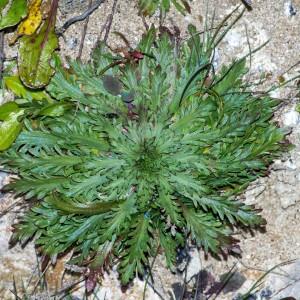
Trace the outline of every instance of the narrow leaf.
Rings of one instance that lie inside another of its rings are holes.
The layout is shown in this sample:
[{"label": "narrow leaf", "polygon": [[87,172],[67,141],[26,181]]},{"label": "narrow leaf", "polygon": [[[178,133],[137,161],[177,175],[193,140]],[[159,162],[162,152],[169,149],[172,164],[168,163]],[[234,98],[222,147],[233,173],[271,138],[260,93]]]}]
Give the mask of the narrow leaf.
[{"label": "narrow leaf", "polygon": [[58,199],[55,194],[53,194],[47,198],[47,201],[53,205],[58,209],[66,213],[72,213],[76,214],[91,215],[89,216],[105,213],[116,207],[119,203],[117,201],[109,202],[86,203],[84,204],[80,203],[76,203],[69,201],[65,198]]},{"label": "narrow leaf", "polygon": [[175,0],[171,0],[176,9],[182,14],[185,15],[185,9],[187,9]]}]

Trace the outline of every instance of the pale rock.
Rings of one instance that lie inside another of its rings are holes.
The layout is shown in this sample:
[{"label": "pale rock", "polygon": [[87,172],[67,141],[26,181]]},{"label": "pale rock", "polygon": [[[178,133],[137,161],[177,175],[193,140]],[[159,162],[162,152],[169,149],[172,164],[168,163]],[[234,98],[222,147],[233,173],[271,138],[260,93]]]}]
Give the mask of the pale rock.
[{"label": "pale rock", "polygon": [[291,206],[295,205],[297,201],[296,196],[291,194],[285,194],[287,195],[282,195],[281,199],[280,197],[281,207],[284,209],[286,209],[290,207]]},{"label": "pale rock", "polygon": [[272,170],[278,171],[280,170],[284,170],[285,168],[284,163],[281,159],[278,159],[274,160],[274,161],[272,165]]},{"label": "pale rock", "polygon": [[281,206],[283,209],[287,209],[287,208],[296,204],[299,200],[300,196],[293,186],[289,184],[281,183],[283,182],[278,182],[275,186],[275,191],[279,197]]},{"label": "pale rock", "polygon": [[272,291],[275,291],[274,295],[271,300],[278,300],[282,299],[286,297],[294,297],[295,299],[299,299],[300,291],[300,262],[298,259],[295,263],[276,269],[276,274],[274,273],[270,274],[267,279],[266,284]]},{"label": "pale rock", "polygon": [[272,61],[272,58],[264,54],[257,54],[259,55],[254,55],[252,61],[253,66],[252,71],[254,71],[258,73],[265,72],[273,72],[278,69],[277,68],[276,64]]},{"label": "pale rock", "polygon": [[289,127],[294,127],[298,125],[300,121],[300,116],[298,112],[297,112],[294,107],[293,109],[283,114],[282,119],[283,125]]},{"label": "pale rock", "polygon": [[69,49],[72,50],[76,49],[76,48],[78,45],[78,38],[74,37],[70,37],[69,39],[68,37],[66,44]]},{"label": "pale rock", "polygon": [[265,191],[266,187],[265,185],[261,184],[262,185],[257,185],[253,187],[248,188],[246,192],[245,191],[245,196],[246,198],[245,203],[251,205],[251,204],[255,204],[257,202],[257,198]]},{"label": "pale rock", "polygon": [[275,160],[272,166],[272,170],[277,171],[281,171],[285,170],[288,171],[293,171],[297,170],[297,165],[295,161],[290,159],[285,161],[283,161],[279,159]]},{"label": "pale rock", "polygon": [[278,172],[276,175],[276,177],[278,181],[288,185],[296,186],[298,183],[297,178],[297,174],[294,170],[290,170],[286,169],[281,172]]},{"label": "pale rock", "polygon": [[245,39],[246,38],[242,36],[242,34],[235,29],[232,29],[232,30],[228,32],[226,37],[225,38],[226,42],[228,43],[229,47],[235,48],[240,47],[241,44],[243,39]]},{"label": "pale rock", "polygon": [[194,19],[190,16],[192,15],[186,15],[184,18],[184,19],[188,24],[192,23]]},{"label": "pale rock", "polygon": [[293,160],[290,159],[286,161],[285,160],[284,165],[285,165],[287,169],[292,170],[296,170],[297,168],[297,167]]},{"label": "pale rock", "polygon": [[201,263],[200,257],[198,252],[197,249],[192,249],[190,252],[190,257],[191,257],[187,267],[186,280],[188,281],[194,276],[198,274],[202,268]]},{"label": "pale rock", "polygon": [[[0,282],[0,299],[12,299],[8,295],[12,293],[8,291],[13,289],[13,280],[15,277],[17,289],[19,290],[21,289],[22,279],[25,284],[28,279],[32,274],[35,267],[35,263],[36,259],[35,251],[32,243],[29,243],[24,249],[17,245],[11,249],[9,249],[9,241],[11,234],[11,218],[9,214],[7,214],[0,218]],[[1,294],[1,291],[3,291],[4,295]],[[6,297],[6,291],[8,292]]]},{"label": "pale rock", "polygon": [[270,97],[275,98],[280,98],[281,96],[281,89],[276,89],[269,92]]}]

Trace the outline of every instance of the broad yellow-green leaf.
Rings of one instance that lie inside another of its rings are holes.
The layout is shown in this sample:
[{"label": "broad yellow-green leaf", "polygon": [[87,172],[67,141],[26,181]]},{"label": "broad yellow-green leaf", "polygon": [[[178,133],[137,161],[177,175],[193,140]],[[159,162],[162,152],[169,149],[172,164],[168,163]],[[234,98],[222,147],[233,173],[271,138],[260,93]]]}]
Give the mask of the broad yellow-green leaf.
[{"label": "broad yellow-green leaf", "polygon": [[18,112],[20,110],[18,105],[14,102],[8,102],[0,106],[0,121],[3,121],[7,119],[11,113],[16,112]]},{"label": "broad yellow-green leaf", "polygon": [[40,0],[34,0],[30,3],[29,8],[29,10],[27,18],[26,18],[19,24],[18,29],[17,31],[18,35],[30,35],[34,33],[40,25],[42,21],[42,13],[40,8],[42,1]]},{"label": "broad yellow-green leaf", "polygon": [[58,39],[55,33],[55,15],[51,14],[48,18],[44,23],[40,29],[40,30],[29,36],[24,36],[20,39],[19,58],[18,63],[19,67],[19,71],[20,77],[22,81],[27,87],[34,88],[41,88],[45,86],[49,83],[51,77],[54,73],[54,69],[52,67],[50,63],[54,50],[58,47]]},{"label": "broad yellow-green leaf", "polygon": [[42,0],[32,0],[29,5],[28,10],[28,14],[26,18],[18,25],[18,29],[14,33],[14,35],[10,38],[9,42],[10,44],[14,44],[19,37],[23,35],[30,35],[34,33],[39,27],[42,21],[42,15],[41,6]]},{"label": "broad yellow-green leaf", "polygon": [[4,7],[8,4],[9,0],[0,0],[0,9],[3,10],[1,9],[6,8]]},{"label": "broad yellow-green leaf", "polygon": [[10,76],[8,77],[4,77],[4,82],[6,87],[16,95],[16,96],[31,100],[46,100],[50,102],[52,101],[51,98],[46,92],[42,91],[33,90],[26,87],[22,82],[19,77],[20,76]]},{"label": "broad yellow-green leaf", "polygon": [[22,125],[23,124],[18,121],[18,117],[22,115],[24,111],[25,110],[19,110],[18,112],[14,112],[10,113],[8,117],[6,117],[5,121],[2,122],[0,126],[0,151],[7,150],[10,146],[15,140],[21,131]]},{"label": "broad yellow-green leaf", "polygon": [[40,111],[39,115],[45,116],[56,117],[63,115],[67,110],[71,109],[71,108],[73,105],[69,103],[58,103],[56,104],[52,104],[47,106]]},{"label": "broad yellow-green leaf", "polygon": [[[0,30],[4,29],[8,27],[14,26],[20,22],[27,14],[27,1],[25,0],[13,0],[10,7],[9,8],[5,15],[3,15],[0,19]],[[6,1],[2,1],[1,5],[0,3],[0,8],[2,8],[2,4],[5,4]]]}]

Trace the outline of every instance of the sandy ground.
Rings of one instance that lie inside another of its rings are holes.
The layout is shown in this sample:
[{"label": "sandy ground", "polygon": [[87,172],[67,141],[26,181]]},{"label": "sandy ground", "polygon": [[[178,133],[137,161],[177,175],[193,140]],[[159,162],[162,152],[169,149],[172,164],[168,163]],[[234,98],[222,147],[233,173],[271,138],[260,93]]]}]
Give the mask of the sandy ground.
[{"label": "sandy ground", "polygon": [[[276,117],[282,126],[293,128],[290,140],[296,145],[291,153],[281,161],[275,163],[269,177],[260,180],[251,186],[245,196],[245,201],[263,209],[263,214],[268,223],[265,233],[245,234],[240,235],[243,254],[241,259],[233,258],[220,262],[210,258],[206,260],[203,255],[194,250],[190,253],[191,261],[188,268],[189,276],[195,275],[202,269],[209,270],[215,277],[228,271],[235,263],[239,273],[247,279],[239,291],[245,291],[267,270],[279,263],[300,258],[300,233],[299,229],[300,217],[300,143],[299,136],[300,130],[299,115],[294,111],[297,93],[294,82],[287,88],[278,90],[274,96],[285,98],[285,106]],[[289,1],[277,0],[253,0],[253,10],[246,13],[226,37],[219,50],[221,63],[226,62],[249,51],[248,39],[253,49],[268,40],[268,44],[254,56],[251,62],[251,77],[258,78],[263,72],[268,74],[267,86],[278,83],[278,77],[300,60],[300,0]],[[19,278],[28,278],[33,270],[35,254],[31,245],[24,250],[18,247],[8,251],[7,246],[10,226],[15,214],[11,213],[0,220],[0,265],[0,291],[1,299],[14,299],[7,289],[11,284],[11,272]],[[116,31],[124,34],[134,48],[145,29],[142,19],[137,15],[136,1],[119,0],[112,26],[111,32]],[[111,11],[113,1],[106,1],[90,16],[83,52],[83,59],[88,60],[89,54],[98,39],[103,37],[99,36],[107,17]],[[166,24],[179,26],[184,37],[187,25],[192,22],[200,31],[203,27],[206,15],[205,0],[191,1],[192,14],[184,17],[173,11],[167,16]],[[143,283],[137,280],[133,287],[129,288],[125,294],[121,292],[114,271],[106,275],[102,283],[102,289],[98,296],[103,298],[106,290],[106,299],[141,299]],[[165,299],[172,299],[171,295],[174,291],[174,284],[183,281],[180,274],[172,274],[163,268],[163,262],[158,260],[155,267],[155,287]],[[77,57],[83,22],[79,22],[69,28],[59,43],[64,56]],[[215,8],[217,22],[242,2],[238,0],[209,0],[209,12],[206,16],[211,17]],[[266,282],[264,288],[273,289],[273,299],[279,299],[280,295],[291,296],[300,299],[294,290],[294,285],[275,295],[275,290],[283,287],[271,276]],[[82,6],[76,10],[72,10],[73,14],[65,11],[65,15],[61,15],[58,21],[59,28],[67,19],[79,13]],[[126,46],[112,32],[107,42],[113,47]],[[4,208],[12,202],[11,197],[5,196],[1,198],[0,209]],[[300,67],[296,67],[286,73],[285,78],[287,79],[299,74]],[[237,291],[219,295],[217,299],[232,299]],[[147,299],[160,299],[150,288]],[[158,16],[146,19],[147,23],[158,23]],[[289,270],[293,273],[296,267],[300,269],[295,263]],[[13,54],[13,50],[6,47],[6,51]],[[56,276],[60,275],[61,270],[56,269]],[[88,1],[81,1],[84,7]]]}]

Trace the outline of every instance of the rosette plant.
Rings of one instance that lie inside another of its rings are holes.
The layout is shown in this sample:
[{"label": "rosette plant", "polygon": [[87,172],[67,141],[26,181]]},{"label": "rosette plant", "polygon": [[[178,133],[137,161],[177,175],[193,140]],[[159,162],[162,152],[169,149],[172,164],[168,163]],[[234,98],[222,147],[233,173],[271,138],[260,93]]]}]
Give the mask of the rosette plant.
[{"label": "rosette plant", "polygon": [[265,221],[256,208],[245,204],[238,197],[247,186],[258,177],[267,174],[269,164],[283,152],[285,134],[271,119],[279,101],[270,98],[267,94],[254,94],[251,90],[251,83],[243,79],[248,70],[245,65],[246,57],[234,61],[216,72],[213,67],[214,51],[230,27],[223,30],[226,19],[214,32],[207,30],[204,35],[198,34],[193,26],[189,27],[190,36],[186,41],[167,33],[159,33],[153,28],[144,36],[131,58],[125,59],[112,53],[102,43],[95,49],[90,63],[71,62],[69,68],[65,68],[57,61],[57,71],[47,89],[54,102],[38,111],[39,101],[20,102],[19,109],[26,111],[31,104],[35,111],[32,116],[23,115],[24,128],[11,147],[1,154],[1,162],[5,170],[17,174],[18,178],[4,188],[27,198],[31,206],[16,227],[15,237],[24,243],[31,237],[46,255],[53,256],[73,250],[72,263],[96,269],[117,263],[122,284],[126,284],[137,274],[143,274],[148,265],[148,258],[159,252],[164,254],[169,268],[176,263],[176,249],[190,240],[205,251],[217,254],[224,252],[236,242],[231,235],[235,227],[240,226],[253,228],[265,225]]}]

